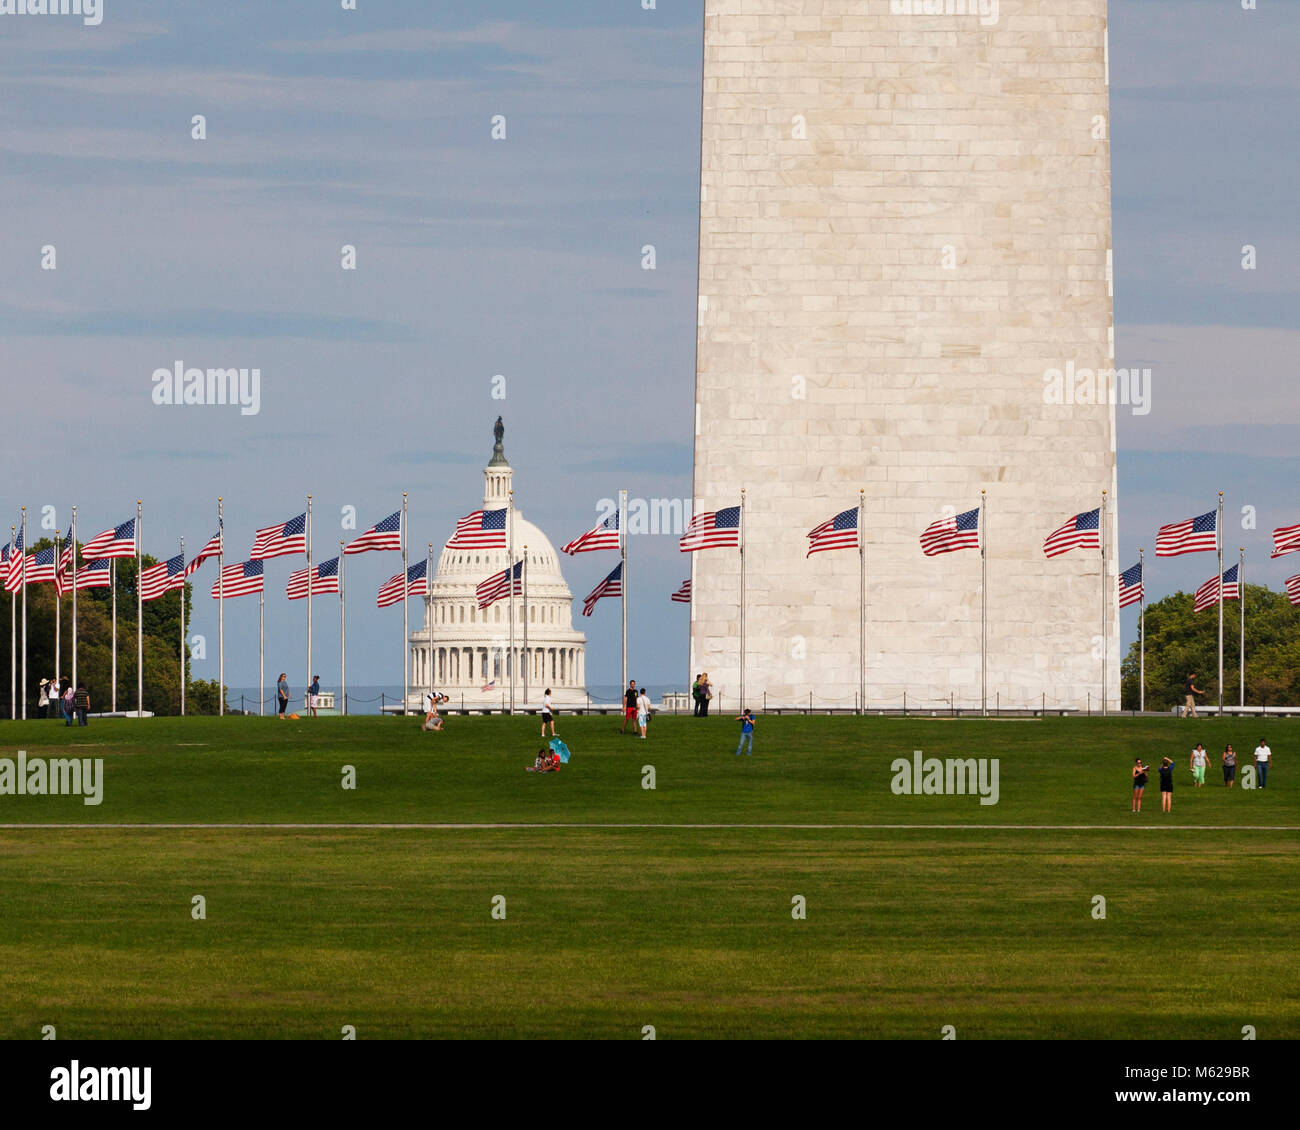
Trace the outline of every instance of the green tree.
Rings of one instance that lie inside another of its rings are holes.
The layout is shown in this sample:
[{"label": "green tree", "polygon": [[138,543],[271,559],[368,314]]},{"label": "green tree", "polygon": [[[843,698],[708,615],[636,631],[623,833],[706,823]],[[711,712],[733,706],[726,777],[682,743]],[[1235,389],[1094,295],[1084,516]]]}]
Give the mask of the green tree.
[{"label": "green tree", "polygon": [[[1152,710],[1167,710],[1182,703],[1186,674],[1195,672],[1206,703],[1218,702],[1218,608],[1193,613],[1194,596],[1180,591],[1146,607],[1146,706]],[[1245,596],[1246,634],[1246,702],[1249,706],[1300,702],[1300,608],[1291,604],[1286,594],[1258,585],[1247,585]],[[1239,702],[1239,673],[1241,602],[1232,601],[1224,604],[1224,703]],[[1139,642],[1133,642],[1122,665],[1122,708],[1136,709],[1139,702]]]}]

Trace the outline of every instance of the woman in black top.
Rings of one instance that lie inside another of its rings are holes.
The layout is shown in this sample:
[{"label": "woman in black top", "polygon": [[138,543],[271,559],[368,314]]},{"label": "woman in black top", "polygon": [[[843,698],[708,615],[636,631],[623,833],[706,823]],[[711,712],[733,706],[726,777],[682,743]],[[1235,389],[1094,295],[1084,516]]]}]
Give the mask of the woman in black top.
[{"label": "woman in black top", "polygon": [[1174,763],[1170,758],[1166,757],[1159,768],[1162,812],[1171,812],[1172,806],[1173,776]]},{"label": "woman in black top", "polygon": [[1236,754],[1230,743],[1225,748],[1222,760],[1223,775],[1226,786],[1230,788],[1234,786],[1237,761]]},{"label": "woman in black top", "polygon": [[1143,794],[1147,781],[1148,766],[1143,765],[1140,757],[1137,757],[1132,772],[1133,785],[1132,804],[1132,813],[1140,812]]}]

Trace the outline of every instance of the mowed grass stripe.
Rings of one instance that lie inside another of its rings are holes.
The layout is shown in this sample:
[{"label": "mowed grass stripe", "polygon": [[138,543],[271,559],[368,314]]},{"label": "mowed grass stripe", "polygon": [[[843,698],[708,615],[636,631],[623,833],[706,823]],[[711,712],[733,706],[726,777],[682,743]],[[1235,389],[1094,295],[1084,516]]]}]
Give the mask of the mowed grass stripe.
[{"label": "mowed grass stripe", "polygon": [[[754,758],[735,758],[736,727],[725,719],[661,718],[652,722],[650,741],[620,736],[614,718],[561,716],[559,731],[574,752],[573,762],[557,775],[525,773],[540,743],[535,718],[452,718],[441,734],[423,734],[414,718],[333,718],[284,723],[257,718],[108,720],[82,730],[52,722],[0,723],[0,756],[84,756],[104,759],[104,803],[86,807],[79,797],[0,796],[0,823],[219,824],[947,825],[1056,827],[1172,823],[1210,828],[1228,826],[1300,826],[1300,792],[1292,786],[1300,723],[1111,718],[1041,720],[1012,726],[993,720],[781,716],[760,719]],[[893,761],[918,751],[936,758],[998,758],[999,803],[982,806],[976,796],[897,796],[891,790]],[[1277,757],[1269,790],[1224,789],[1215,766],[1206,788],[1193,791],[1186,757],[1197,739],[1214,752],[1231,739],[1245,764],[1263,726]],[[1129,813],[1129,768],[1138,754],[1154,766],[1167,753],[1178,765],[1174,816],[1161,817],[1154,781],[1141,816]],[[356,770],[357,789],[340,788],[345,765]],[[654,768],[655,789],[642,788],[646,765]]]},{"label": "mowed grass stripe", "polygon": [[[838,830],[547,830],[504,830],[477,840],[457,832],[141,832],[11,832],[0,838],[0,885],[7,898],[0,924],[0,1036],[36,1039],[42,1024],[55,1024],[60,1038],[339,1038],[342,1024],[356,1024],[359,1037],[640,1037],[643,1024],[671,1037],[867,1037],[937,1039],[947,1023],[963,1038],[1237,1038],[1248,1023],[1265,1039],[1299,1036],[1300,973],[1291,957],[1297,909],[1295,839],[1251,831],[1169,833],[1154,857],[1090,833],[966,831],[903,834]],[[194,894],[207,898],[207,920],[189,917]],[[490,918],[492,896],[506,896],[506,920]],[[807,899],[807,920],[790,917],[795,894]],[[1094,895],[1108,899],[1104,922],[1090,916]]]}]

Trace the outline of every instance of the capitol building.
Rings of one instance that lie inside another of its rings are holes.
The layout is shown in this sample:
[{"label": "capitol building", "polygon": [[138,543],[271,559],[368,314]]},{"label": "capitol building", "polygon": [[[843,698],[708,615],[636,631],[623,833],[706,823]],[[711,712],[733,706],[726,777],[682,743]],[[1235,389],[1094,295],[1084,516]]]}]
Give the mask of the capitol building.
[{"label": "capitol building", "polygon": [[[508,703],[511,669],[517,661],[515,707],[536,705],[548,686],[557,706],[585,704],[585,635],[572,625],[572,594],[560,570],[559,554],[545,534],[514,507],[510,541],[517,561],[527,548],[527,609],[521,596],[515,596],[514,653],[510,646],[509,599],[501,599],[483,611],[478,608],[475,586],[508,566],[507,549],[442,549],[426,602],[424,626],[410,633],[411,707],[429,686],[449,696],[453,705],[501,707],[504,695]],[[504,429],[498,418],[493,456],[484,471],[483,511],[509,507],[513,475],[502,446]],[[527,645],[523,648],[526,611]]]}]

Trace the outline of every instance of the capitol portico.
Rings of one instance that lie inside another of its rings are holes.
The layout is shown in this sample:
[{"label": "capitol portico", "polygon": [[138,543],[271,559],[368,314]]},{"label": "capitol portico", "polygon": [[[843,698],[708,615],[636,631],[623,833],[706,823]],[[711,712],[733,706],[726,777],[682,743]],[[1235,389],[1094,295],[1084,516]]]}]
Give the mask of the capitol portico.
[{"label": "capitol portico", "polygon": [[[517,506],[512,510],[511,543],[517,561],[527,552],[527,605],[521,596],[515,597],[514,651],[510,646],[509,600],[504,598],[480,611],[475,593],[476,586],[508,565],[507,549],[442,549],[426,602],[425,624],[410,634],[410,677],[413,706],[429,686],[450,696],[454,705],[501,706],[504,693],[508,698],[511,668],[517,663],[515,706],[535,705],[548,686],[557,705],[585,703],[585,635],[572,625],[572,594],[560,570],[558,552],[539,528],[524,518]],[[508,508],[514,475],[502,448],[504,428],[498,419],[493,457],[484,471],[483,511]]]}]

